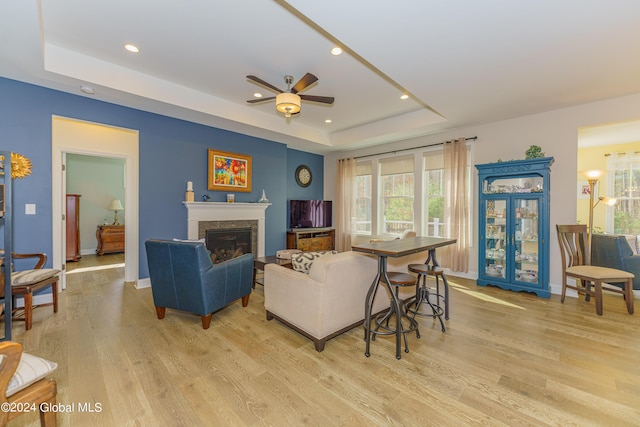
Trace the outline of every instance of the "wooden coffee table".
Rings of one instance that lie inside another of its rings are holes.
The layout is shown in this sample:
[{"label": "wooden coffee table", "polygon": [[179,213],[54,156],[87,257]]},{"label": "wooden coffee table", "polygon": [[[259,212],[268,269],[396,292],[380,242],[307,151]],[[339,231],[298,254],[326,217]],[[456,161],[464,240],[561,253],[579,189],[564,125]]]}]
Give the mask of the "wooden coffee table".
[{"label": "wooden coffee table", "polygon": [[255,288],[256,283],[263,285],[263,283],[256,280],[256,275],[258,269],[264,271],[265,265],[270,264],[277,264],[283,266],[287,268],[293,268],[292,264],[291,259],[281,259],[274,255],[269,256],[261,257],[256,257],[254,260],[253,285],[253,288]]}]

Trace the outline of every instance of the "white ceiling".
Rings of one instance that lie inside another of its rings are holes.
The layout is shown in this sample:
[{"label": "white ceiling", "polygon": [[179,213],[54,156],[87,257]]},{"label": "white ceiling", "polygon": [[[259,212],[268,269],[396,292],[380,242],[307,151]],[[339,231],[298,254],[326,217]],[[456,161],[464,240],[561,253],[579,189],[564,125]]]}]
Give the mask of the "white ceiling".
[{"label": "white ceiling", "polygon": [[[640,0],[540,0],[534,1],[482,0],[403,0],[313,1],[297,0],[193,0],[189,1],[121,0],[90,2],[83,0],[3,0],[0,4],[0,76],[282,142],[294,148],[321,153],[395,141],[640,92],[640,57],[636,48],[640,37]],[[273,101],[255,105],[246,104],[256,90],[273,97],[274,93],[246,79],[251,74],[285,90],[284,76],[291,73],[296,81],[309,71],[320,79],[303,94],[336,97],[333,106],[303,102],[301,114],[288,119],[276,111]],[[137,54],[128,53],[122,45],[133,42],[142,50]],[[347,51],[337,58],[328,52],[337,44]],[[79,92],[81,84],[95,88],[94,96]],[[402,91],[411,95],[410,100],[399,100]]]}]

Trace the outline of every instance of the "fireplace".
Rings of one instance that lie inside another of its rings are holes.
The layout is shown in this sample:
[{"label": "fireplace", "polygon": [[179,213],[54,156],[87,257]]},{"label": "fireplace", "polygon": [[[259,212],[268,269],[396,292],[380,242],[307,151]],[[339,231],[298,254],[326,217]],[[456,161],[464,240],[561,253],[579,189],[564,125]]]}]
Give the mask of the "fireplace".
[{"label": "fireplace", "polygon": [[241,228],[239,229],[209,229],[205,231],[205,244],[207,248],[211,253],[212,262],[217,263],[237,257],[247,253],[252,253],[252,228]]},{"label": "fireplace", "polygon": [[187,210],[187,238],[196,240],[204,238],[206,242],[206,230],[251,229],[251,252],[257,257],[265,257],[265,211],[271,203],[237,203],[215,202],[183,202]]}]

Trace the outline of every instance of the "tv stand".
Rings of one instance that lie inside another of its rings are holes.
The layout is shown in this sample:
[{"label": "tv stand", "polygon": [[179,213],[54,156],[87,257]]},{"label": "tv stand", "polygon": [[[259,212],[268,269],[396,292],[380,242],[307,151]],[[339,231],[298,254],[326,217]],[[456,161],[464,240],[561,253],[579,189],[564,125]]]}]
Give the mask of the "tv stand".
[{"label": "tv stand", "polygon": [[295,228],[287,232],[287,249],[298,249],[304,251],[310,251],[335,250],[335,229],[329,228]]}]

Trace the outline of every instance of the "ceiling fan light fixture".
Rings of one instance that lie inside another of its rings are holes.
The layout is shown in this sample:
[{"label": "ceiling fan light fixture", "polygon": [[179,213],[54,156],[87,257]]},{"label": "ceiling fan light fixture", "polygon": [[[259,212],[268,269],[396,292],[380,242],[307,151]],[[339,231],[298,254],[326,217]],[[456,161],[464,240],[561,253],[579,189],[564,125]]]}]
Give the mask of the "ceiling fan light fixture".
[{"label": "ceiling fan light fixture", "polygon": [[299,112],[301,108],[301,98],[297,94],[284,92],[276,95],[276,109],[281,112],[284,113],[287,118],[291,117],[291,115]]}]

